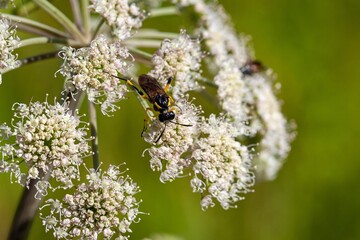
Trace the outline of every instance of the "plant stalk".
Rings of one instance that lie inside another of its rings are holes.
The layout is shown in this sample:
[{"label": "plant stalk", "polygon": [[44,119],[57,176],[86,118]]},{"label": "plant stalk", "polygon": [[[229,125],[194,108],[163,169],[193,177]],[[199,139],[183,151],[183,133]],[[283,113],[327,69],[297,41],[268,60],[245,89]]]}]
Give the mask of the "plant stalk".
[{"label": "plant stalk", "polygon": [[93,167],[94,169],[98,169],[100,163],[99,162],[99,158],[98,141],[97,124],[96,109],[94,103],[88,101],[88,106],[90,127],[92,139],[92,143],[93,161]]},{"label": "plant stalk", "polygon": [[[30,181],[28,188],[25,188],[22,195],[15,214],[8,237],[9,240],[27,240],[36,214],[43,199],[36,199],[35,196],[37,192],[36,185],[39,179],[35,179]],[[78,104],[71,104],[75,102],[79,103],[81,101],[77,101],[77,99],[66,97],[62,97],[59,103],[63,103],[63,101],[69,101],[69,108],[70,106],[73,114],[77,113],[75,110],[78,106]],[[50,177],[50,171],[44,175],[40,179],[42,180],[49,181]],[[78,97],[81,97],[81,94],[77,94]]]}]

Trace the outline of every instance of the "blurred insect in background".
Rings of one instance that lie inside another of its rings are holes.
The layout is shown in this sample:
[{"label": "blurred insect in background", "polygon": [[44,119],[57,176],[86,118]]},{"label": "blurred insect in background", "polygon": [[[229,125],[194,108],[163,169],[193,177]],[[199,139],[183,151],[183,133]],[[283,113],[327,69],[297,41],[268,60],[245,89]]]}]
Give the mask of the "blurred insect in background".
[{"label": "blurred insect in background", "polygon": [[250,60],[246,63],[241,68],[240,66],[240,71],[246,76],[252,76],[254,74],[259,73],[265,70],[266,68],[260,61],[256,60]]}]

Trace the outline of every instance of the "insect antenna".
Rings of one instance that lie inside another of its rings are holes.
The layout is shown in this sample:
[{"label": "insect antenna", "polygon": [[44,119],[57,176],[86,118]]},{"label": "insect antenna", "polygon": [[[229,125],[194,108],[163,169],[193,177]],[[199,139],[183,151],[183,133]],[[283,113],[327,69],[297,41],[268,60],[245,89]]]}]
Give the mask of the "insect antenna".
[{"label": "insect antenna", "polygon": [[117,78],[121,80],[128,81],[132,79],[130,78],[125,78],[117,76],[116,75],[110,74],[111,76]]},{"label": "insect antenna", "polygon": [[[166,127],[166,123],[168,122],[164,122],[164,126],[165,125],[163,129],[155,142],[156,143],[159,141],[165,131]],[[168,121],[174,124],[183,126],[190,127],[194,125],[188,124],[183,124],[171,121]]]},{"label": "insect antenna", "polygon": [[126,81],[128,85],[129,84],[134,90],[135,88],[135,90],[140,96],[144,96],[144,93],[135,86],[131,81],[133,79],[129,78],[125,77],[126,78],[120,77],[119,77],[115,75],[109,73],[111,76],[116,78],[122,80]]},{"label": "insect antenna", "polygon": [[106,71],[103,71],[113,77],[117,78],[118,79],[126,81],[130,81],[132,79],[127,77],[126,78],[120,77],[116,75],[114,75]]},{"label": "insect antenna", "polygon": [[163,134],[166,128],[166,122],[164,122],[164,126],[165,125],[162,131],[161,130],[161,134],[160,134],[155,142],[156,143],[159,141]]},{"label": "insect antenna", "polygon": [[194,125],[188,124],[184,124],[176,122],[170,121],[172,123],[178,125],[190,127]]}]

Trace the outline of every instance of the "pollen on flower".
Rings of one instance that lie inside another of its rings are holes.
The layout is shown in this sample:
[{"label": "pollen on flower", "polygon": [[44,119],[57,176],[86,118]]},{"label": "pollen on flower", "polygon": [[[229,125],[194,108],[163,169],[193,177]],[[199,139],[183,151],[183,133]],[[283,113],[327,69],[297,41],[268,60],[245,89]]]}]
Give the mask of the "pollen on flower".
[{"label": "pollen on flower", "polygon": [[[28,185],[31,179],[39,179],[36,186],[39,195],[46,195],[48,187],[52,187],[46,180],[42,181],[44,175],[49,174],[61,185],[57,187],[64,188],[72,187],[74,180],[79,178],[78,166],[82,163],[82,158],[91,154],[89,146],[85,137],[87,129],[87,125],[83,126],[78,116],[72,116],[67,104],[62,104],[56,103],[52,106],[47,102],[32,102],[28,105],[18,103],[13,105],[14,115],[12,122],[12,128],[5,124],[1,125],[1,136],[4,142],[9,142],[0,146],[1,162],[0,172],[9,172],[15,177],[17,182],[23,185]],[[19,168],[20,163],[25,163],[26,168]]]},{"label": "pollen on flower", "polygon": [[197,81],[200,77],[200,70],[203,54],[201,50],[199,40],[193,39],[187,34],[185,30],[181,30],[180,36],[177,38],[172,40],[166,39],[162,42],[161,46],[152,57],[154,68],[149,74],[158,79],[164,84],[168,77],[174,77],[176,80],[172,88],[172,92],[174,99],[178,99],[179,97],[183,97],[186,92],[201,89]]},{"label": "pollen on flower", "polygon": [[190,6],[200,15],[201,23],[199,30],[202,36],[204,44],[208,50],[212,59],[207,59],[211,64],[208,65],[209,71],[214,74],[214,82],[217,86],[217,95],[221,106],[224,112],[230,116],[234,126],[241,130],[241,134],[251,138],[255,136],[261,137],[258,150],[259,150],[258,156],[254,160],[254,164],[258,175],[265,179],[274,179],[278,170],[280,169],[290,149],[290,143],[294,137],[289,129],[289,125],[281,112],[279,103],[274,94],[268,78],[265,74],[258,74],[248,77],[244,76],[238,69],[249,61],[250,51],[247,46],[248,37],[239,37],[231,24],[230,19],[222,7],[216,3],[208,4],[201,0],[172,0],[183,7]]},{"label": "pollen on flower", "polygon": [[251,168],[251,156],[247,147],[242,145],[235,139],[239,135],[239,131],[225,116],[217,117],[212,114],[206,121],[202,121],[199,127],[202,133],[198,139],[194,142],[194,148],[191,156],[194,161],[193,168],[194,175],[191,184],[194,192],[200,192],[204,196],[201,205],[204,210],[214,205],[212,198],[216,199],[224,209],[227,209],[243,198],[240,194],[251,192],[251,188],[254,183],[254,177]]},{"label": "pollen on flower", "polygon": [[[188,101],[186,97],[177,101],[177,105],[181,111],[177,116],[174,123],[172,122],[166,124],[166,128],[163,135],[160,140],[158,145],[154,145],[146,150],[151,158],[150,162],[151,168],[155,171],[161,171],[160,180],[163,182],[172,181],[177,178],[183,176],[184,170],[190,166],[191,162],[189,156],[194,140],[198,134],[197,126],[200,119],[200,115],[202,112],[201,108]],[[150,125],[148,130],[144,136],[146,142],[153,143],[165,126],[165,125],[156,120],[154,120]],[[175,123],[186,124],[190,126],[183,126]]]},{"label": "pollen on flower", "polygon": [[128,49],[122,46],[119,41],[111,43],[102,35],[101,35],[93,41],[89,47],[77,49],[66,47],[59,54],[64,60],[60,73],[67,78],[66,85],[67,89],[72,91],[77,90],[86,92],[90,101],[101,105],[102,112],[107,115],[110,112],[115,112],[118,108],[115,103],[125,98],[126,91],[128,91],[126,85],[112,75],[116,76],[118,72],[126,76],[129,68],[132,57],[129,52]]},{"label": "pollen on flower", "polygon": [[17,60],[17,55],[13,53],[14,49],[18,47],[20,44],[20,39],[17,37],[16,32],[16,28],[13,26],[11,26],[9,21],[0,15],[0,50],[1,48],[0,57],[0,85],[2,81],[2,74],[5,70],[17,68],[20,64],[20,61]]},{"label": "pollen on flower", "polygon": [[237,64],[241,65],[245,63],[248,57],[248,50],[246,47],[247,39],[243,37],[239,37],[232,25],[229,17],[221,5],[213,3],[211,4],[206,3],[203,1],[195,1],[194,3],[190,3],[194,6],[195,11],[200,14],[202,26],[199,30],[201,33],[204,40],[206,46],[209,50],[210,54],[214,57],[214,61],[219,65],[226,59],[233,58]]},{"label": "pollen on flower", "polygon": [[209,55],[206,59],[209,64],[207,64],[208,69],[214,76],[213,81],[217,86],[217,96],[223,111],[231,117],[235,125],[242,130],[242,134],[249,135],[254,135],[257,131],[245,124],[250,118],[249,114],[250,110],[244,100],[248,90],[244,85],[241,73],[238,68],[243,65],[248,58],[248,51],[246,45],[246,38],[238,36],[232,26],[229,18],[221,5],[214,3],[208,4],[203,1],[183,1],[177,0],[176,2],[182,6],[192,6],[196,12],[200,15],[200,26],[198,30],[202,36],[204,48],[208,50]]},{"label": "pollen on flower", "polygon": [[131,36],[131,30],[140,28],[142,25],[142,21],[146,18],[144,13],[134,2],[129,4],[128,0],[91,0],[92,4],[90,7],[92,9],[103,17],[111,28],[112,32],[119,40],[123,40]]},{"label": "pollen on flower", "polygon": [[97,237],[103,235],[104,240],[113,238],[126,240],[129,236],[126,234],[131,233],[130,225],[134,222],[138,222],[139,206],[140,202],[135,199],[134,195],[140,191],[138,186],[127,176],[122,176],[119,167],[111,165],[107,171],[103,172],[90,169],[87,178],[87,183],[83,183],[78,186],[73,194],[66,194],[62,200],[49,199],[41,209],[41,216],[43,224],[47,231],[52,230],[54,235],[58,239],[71,239],[80,237],[86,239],[97,239]]},{"label": "pollen on flower", "polygon": [[[202,109],[184,99],[177,100],[177,106],[182,110],[176,119],[176,122],[183,123],[188,123],[192,126],[183,126],[171,123],[167,123],[165,131],[158,144],[151,147],[146,150],[151,158],[150,162],[151,168],[155,171],[160,171],[160,181],[164,182],[168,182],[187,175],[191,175],[190,184],[194,192],[198,192],[202,194],[203,198],[201,205],[204,210],[215,205],[212,199],[216,199],[224,209],[234,206],[235,203],[243,198],[240,194],[251,192],[251,188],[254,183],[254,177],[252,172],[251,157],[247,147],[242,145],[235,139],[243,133],[227,117],[216,117],[212,114],[209,118],[201,117]],[[158,121],[154,121],[149,127],[148,131],[144,137],[146,141],[152,143],[162,129]]]}]

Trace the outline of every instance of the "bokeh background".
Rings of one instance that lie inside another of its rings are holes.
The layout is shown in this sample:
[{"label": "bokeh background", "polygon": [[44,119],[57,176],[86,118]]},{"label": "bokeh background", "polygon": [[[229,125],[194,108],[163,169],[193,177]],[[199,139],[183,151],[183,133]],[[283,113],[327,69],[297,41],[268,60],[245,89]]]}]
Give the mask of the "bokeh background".
[{"label": "bokeh background", "polygon": [[[143,122],[143,112],[134,97],[120,104],[121,110],[111,118],[99,116],[100,155],[105,162],[120,163],[125,161],[130,169],[129,173],[142,189],[138,197],[144,199],[140,209],[151,214],[142,216],[142,222],[132,225],[133,233],[131,239],[141,239],[157,233],[166,233],[188,240],[239,239],[248,240],[335,239],[360,239],[360,149],[359,145],[360,63],[360,0],[310,1],[267,0],[247,1],[220,0],[231,16],[237,31],[251,36],[257,57],[276,72],[283,88],[279,96],[283,101],[283,112],[288,118],[296,121],[298,134],[289,157],[275,181],[256,184],[254,193],[247,195],[245,200],[238,203],[238,208],[225,211],[218,206],[205,212],[200,210],[198,194],[192,194],[187,178],[179,179],[172,183],[163,184],[158,181],[159,174],[151,171],[147,159],[140,156],[147,145],[139,137]],[[44,100],[46,92],[53,96],[57,95],[62,85],[60,78],[54,79],[53,74],[58,68],[58,59],[32,65],[5,75],[0,90],[0,122],[11,121],[11,107],[14,102],[28,102],[32,100]],[[8,175],[0,174],[0,239],[5,239],[22,189],[16,184],[10,184]],[[51,235],[43,232],[40,221],[36,219],[30,239],[51,239]],[[171,24],[171,20],[161,18],[158,25]],[[24,50],[23,55],[30,54]]]}]

